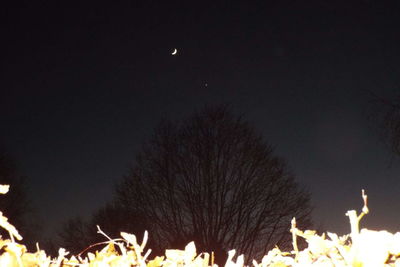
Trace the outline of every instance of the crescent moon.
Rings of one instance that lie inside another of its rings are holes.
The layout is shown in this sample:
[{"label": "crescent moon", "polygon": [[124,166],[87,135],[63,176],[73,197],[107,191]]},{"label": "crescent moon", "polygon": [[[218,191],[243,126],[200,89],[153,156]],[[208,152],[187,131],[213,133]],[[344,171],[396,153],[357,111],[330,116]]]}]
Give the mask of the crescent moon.
[{"label": "crescent moon", "polygon": [[176,55],[177,53],[177,49],[175,48],[173,52],[172,51],[171,55]]}]

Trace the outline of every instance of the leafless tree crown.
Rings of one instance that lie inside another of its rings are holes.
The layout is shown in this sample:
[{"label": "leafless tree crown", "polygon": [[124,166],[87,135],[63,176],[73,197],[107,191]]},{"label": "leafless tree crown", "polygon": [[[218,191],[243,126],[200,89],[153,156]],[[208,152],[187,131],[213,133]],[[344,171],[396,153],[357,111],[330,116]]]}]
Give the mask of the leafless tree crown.
[{"label": "leafless tree crown", "polygon": [[159,125],[151,139],[144,145],[129,173],[117,188],[118,201],[123,205],[140,210],[141,214],[146,214],[147,220],[156,226],[152,236],[168,246],[182,246],[193,239],[200,250],[207,251],[213,250],[217,255],[234,248],[249,258],[254,258],[265,253],[277,244],[283,246],[290,241],[290,220],[295,216],[301,225],[310,226],[310,210],[309,195],[296,184],[284,161],[273,155],[273,150],[251,126],[240,117],[235,117],[225,108],[208,108],[179,123],[165,121]]},{"label": "leafless tree crown", "polygon": [[374,109],[371,117],[377,120],[379,129],[384,142],[390,149],[394,154],[400,156],[400,94],[391,99],[380,96],[372,92],[369,92]]}]

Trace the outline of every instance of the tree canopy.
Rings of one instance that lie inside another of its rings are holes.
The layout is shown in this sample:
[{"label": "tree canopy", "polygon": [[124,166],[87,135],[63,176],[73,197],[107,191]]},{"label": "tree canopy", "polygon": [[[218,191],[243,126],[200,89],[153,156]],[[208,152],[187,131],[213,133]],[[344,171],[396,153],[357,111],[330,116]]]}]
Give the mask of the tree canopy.
[{"label": "tree canopy", "polygon": [[289,231],[291,218],[295,217],[300,227],[309,228],[311,224],[310,195],[298,185],[284,160],[274,155],[272,148],[253,127],[239,116],[235,116],[225,107],[211,107],[196,113],[185,120],[175,122],[163,120],[139,152],[129,172],[116,188],[116,203],[125,209],[144,215],[148,227],[152,228],[149,239],[155,239],[160,250],[170,247],[179,248],[194,240],[199,251],[215,252],[216,262],[224,263],[228,249],[235,249],[250,259],[260,257],[277,245],[283,248],[290,244],[291,236]]},{"label": "tree canopy", "polygon": [[372,92],[368,92],[371,96],[371,100],[374,104],[374,109],[372,112],[372,117],[376,119],[378,123],[378,128],[384,142],[390,149],[395,155],[400,156],[400,94],[398,94],[392,98],[390,98],[378,95]]}]

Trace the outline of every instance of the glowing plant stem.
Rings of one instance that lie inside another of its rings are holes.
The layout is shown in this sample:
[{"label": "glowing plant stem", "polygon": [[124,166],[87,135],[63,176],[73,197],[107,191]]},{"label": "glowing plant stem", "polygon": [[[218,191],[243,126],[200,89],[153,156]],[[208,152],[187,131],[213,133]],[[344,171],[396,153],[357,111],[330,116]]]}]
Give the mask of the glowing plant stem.
[{"label": "glowing plant stem", "polygon": [[295,253],[297,259],[299,252],[297,244],[297,234],[296,236],[297,230],[296,225],[296,221],[295,216],[291,221],[291,230],[290,230],[292,233],[292,243]]},{"label": "glowing plant stem", "polygon": [[365,193],[364,189],[362,189],[362,196],[364,203],[364,207],[363,205],[362,211],[359,216],[357,216],[357,212],[355,210],[351,210],[346,213],[347,216],[349,216],[351,227],[351,234],[350,234],[352,241],[352,256],[347,260],[348,264],[350,264],[353,266],[362,266],[362,263],[360,261],[360,257],[357,252],[360,245],[359,238],[359,223],[363,216],[369,213],[369,210],[367,206],[367,196]]},{"label": "glowing plant stem", "polygon": [[362,189],[362,196],[364,203],[361,214],[358,217],[355,210],[351,210],[346,213],[347,216],[349,217],[351,226],[351,237],[354,244],[355,242],[356,244],[359,233],[359,223],[363,216],[369,213],[369,210],[367,206],[367,196],[365,193],[364,189]]},{"label": "glowing plant stem", "polygon": [[356,243],[357,238],[359,234],[359,219],[355,210],[351,210],[346,213],[347,214],[345,215],[349,217],[351,228],[351,235],[350,233],[353,243]]}]

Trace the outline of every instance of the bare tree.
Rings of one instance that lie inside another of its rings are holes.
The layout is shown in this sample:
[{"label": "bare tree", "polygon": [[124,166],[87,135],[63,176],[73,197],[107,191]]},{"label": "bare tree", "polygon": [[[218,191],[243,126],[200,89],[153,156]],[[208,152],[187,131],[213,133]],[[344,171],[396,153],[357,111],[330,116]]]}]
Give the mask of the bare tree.
[{"label": "bare tree", "polygon": [[85,249],[85,248],[91,244],[90,239],[88,235],[87,223],[83,219],[79,217],[74,217],[76,218],[70,219],[65,223],[64,223],[61,230],[58,235],[60,239],[60,247],[64,248],[69,252],[75,255],[79,253]]},{"label": "bare tree", "polygon": [[91,247],[89,246],[109,240],[97,232],[97,226],[111,238],[119,238],[121,237],[120,233],[123,231],[137,235],[138,237],[142,236],[145,230],[149,230],[143,220],[143,216],[141,216],[131,209],[127,210],[120,206],[115,205],[115,203],[110,202],[96,211],[87,221],[79,217],[68,220],[63,226],[60,232],[59,231],[60,246],[65,248],[70,252],[75,255],[82,252],[92,252],[97,250],[100,248],[95,246]]},{"label": "bare tree", "polygon": [[384,143],[387,145],[394,154],[400,156],[400,93],[392,99],[383,97],[369,91],[370,99],[373,104],[374,110],[370,113],[373,115],[369,116],[377,121],[379,130]]},{"label": "bare tree", "polygon": [[311,211],[309,194],[300,188],[283,160],[273,155],[273,150],[251,126],[240,117],[234,117],[226,107],[207,108],[183,121],[175,123],[167,121],[161,123],[152,137],[138,154],[135,162],[129,173],[117,187],[116,193],[117,201],[122,207],[134,207],[146,216],[146,220],[153,224],[150,238],[156,239],[160,250],[167,247],[179,248],[194,240],[199,251],[215,252],[217,263],[224,263],[226,259],[226,252],[231,249],[235,249],[240,253],[245,254],[248,260],[258,258],[277,245],[283,249],[287,248],[291,241],[290,228],[290,220],[295,216],[299,226],[307,228],[311,225],[310,215]]}]

